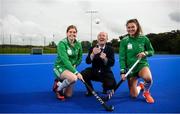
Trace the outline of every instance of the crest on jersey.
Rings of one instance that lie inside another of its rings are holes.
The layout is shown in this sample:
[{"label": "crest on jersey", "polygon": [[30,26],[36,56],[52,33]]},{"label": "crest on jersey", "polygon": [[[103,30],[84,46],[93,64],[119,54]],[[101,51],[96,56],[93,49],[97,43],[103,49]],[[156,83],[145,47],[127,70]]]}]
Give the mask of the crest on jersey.
[{"label": "crest on jersey", "polygon": [[72,50],[70,49],[67,50],[68,55],[72,55]]},{"label": "crest on jersey", "polygon": [[128,49],[132,49],[133,48],[131,43],[128,43],[127,47]]}]

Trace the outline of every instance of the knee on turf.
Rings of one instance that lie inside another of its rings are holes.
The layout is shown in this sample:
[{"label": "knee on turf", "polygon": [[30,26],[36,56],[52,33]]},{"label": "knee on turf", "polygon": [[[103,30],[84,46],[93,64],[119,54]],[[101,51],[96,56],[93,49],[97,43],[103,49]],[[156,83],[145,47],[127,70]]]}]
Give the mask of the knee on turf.
[{"label": "knee on turf", "polygon": [[130,93],[131,98],[135,99],[136,97],[137,99],[138,94],[132,93]]},{"label": "knee on turf", "polygon": [[67,98],[71,98],[72,96],[72,94],[65,94],[66,99]]}]

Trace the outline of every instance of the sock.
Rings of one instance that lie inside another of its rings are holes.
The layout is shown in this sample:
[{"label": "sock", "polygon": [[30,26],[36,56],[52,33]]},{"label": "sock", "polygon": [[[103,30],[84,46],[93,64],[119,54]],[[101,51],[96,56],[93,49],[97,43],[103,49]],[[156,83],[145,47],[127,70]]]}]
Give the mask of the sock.
[{"label": "sock", "polygon": [[150,82],[145,82],[144,85],[144,89],[145,91],[149,91],[151,87],[152,83],[152,81],[148,81]]},{"label": "sock", "polygon": [[71,84],[68,80],[69,79],[65,79],[62,83],[60,82],[57,83],[58,87],[57,90],[60,91],[64,88],[65,88]]},{"label": "sock", "polygon": [[137,90],[138,94],[140,93],[141,89],[141,87],[139,86],[137,86]]},{"label": "sock", "polygon": [[57,86],[61,86],[63,84],[59,81],[58,80]]}]

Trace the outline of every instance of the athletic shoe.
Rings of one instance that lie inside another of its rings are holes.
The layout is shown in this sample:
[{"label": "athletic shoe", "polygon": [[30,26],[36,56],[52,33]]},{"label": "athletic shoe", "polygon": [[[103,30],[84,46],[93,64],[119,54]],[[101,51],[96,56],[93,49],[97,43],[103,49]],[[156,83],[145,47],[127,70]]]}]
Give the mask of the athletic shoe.
[{"label": "athletic shoe", "polygon": [[108,92],[108,90],[104,89],[103,90],[102,94],[107,94]]},{"label": "athletic shoe", "polygon": [[60,81],[56,80],[54,82],[53,89],[54,93],[55,92],[57,99],[61,100],[65,100],[65,98],[63,94],[63,91],[59,91],[57,90],[58,86],[57,83]]},{"label": "athletic shoe", "polygon": [[147,103],[154,103],[154,99],[153,98],[149,92],[150,91],[144,91],[143,96],[145,98]]},{"label": "athletic shoe", "polygon": [[89,97],[93,95],[92,93],[87,91],[85,94],[86,97]]},{"label": "athletic shoe", "polygon": [[59,91],[55,92],[57,99],[61,100],[65,100],[65,97],[62,92],[57,92]]},{"label": "athletic shoe", "polygon": [[57,85],[58,81],[59,80],[55,79],[53,87],[53,90],[55,93],[58,87]]},{"label": "athletic shoe", "polygon": [[141,89],[142,92],[144,89],[144,82],[140,82],[139,85]]}]

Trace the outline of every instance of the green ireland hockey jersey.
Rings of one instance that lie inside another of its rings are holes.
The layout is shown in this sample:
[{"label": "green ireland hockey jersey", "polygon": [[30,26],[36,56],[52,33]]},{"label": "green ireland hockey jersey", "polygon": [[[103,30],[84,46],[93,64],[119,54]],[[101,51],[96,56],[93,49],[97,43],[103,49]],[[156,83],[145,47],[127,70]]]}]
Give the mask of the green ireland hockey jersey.
[{"label": "green ireland hockey jersey", "polygon": [[55,67],[58,68],[66,69],[72,72],[72,73],[76,73],[78,72],[74,66],[76,66],[80,64],[82,60],[82,47],[80,42],[76,40],[74,46],[71,46],[67,38],[65,38],[59,42],[57,48],[57,57],[55,63]]},{"label": "green ireland hockey jersey", "polygon": [[154,50],[149,40],[146,36],[141,35],[136,37],[127,36],[120,41],[119,56],[120,61],[119,59],[121,70],[122,71],[126,69],[126,68],[130,68],[136,61],[138,58],[137,59],[137,54],[141,52],[145,52],[146,56],[147,57],[142,58],[140,62],[138,63],[141,64],[146,64],[148,67],[147,58],[148,56],[152,56],[154,54]]}]

